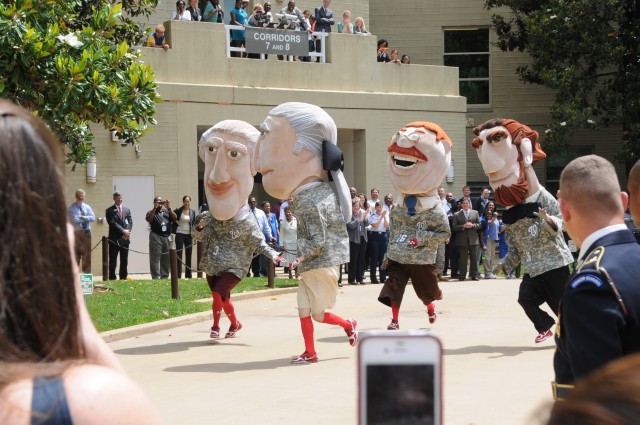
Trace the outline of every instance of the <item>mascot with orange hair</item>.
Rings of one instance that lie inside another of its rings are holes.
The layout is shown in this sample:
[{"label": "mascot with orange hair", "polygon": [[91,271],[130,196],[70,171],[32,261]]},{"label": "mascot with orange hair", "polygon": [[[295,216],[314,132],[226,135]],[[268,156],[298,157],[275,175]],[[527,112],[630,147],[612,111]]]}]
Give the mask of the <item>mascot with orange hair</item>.
[{"label": "mascot with orange hair", "polygon": [[544,301],[557,316],[564,286],[570,275],[568,264],[573,263],[573,257],[563,237],[563,221],[558,202],[539,182],[532,165],[546,157],[539,144],[537,132],[512,119],[492,119],[474,128],[473,132],[477,136],[472,142],[495,194],[496,201],[508,208],[503,215],[503,222],[506,226],[506,240],[509,251],[499,264],[506,273],[523,263],[525,271],[519,290],[518,301],[538,332],[535,343],[539,343],[552,336],[551,328],[556,321],[539,307]]},{"label": "mascot with orange hair", "polygon": [[437,189],[445,177],[450,165],[452,142],[442,129],[436,124],[427,122],[413,122],[400,129],[392,138],[388,147],[387,167],[392,185],[400,194],[397,207],[393,209],[390,216],[389,243],[385,260],[387,279],[377,300],[392,308],[392,319],[387,330],[399,330],[398,316],[405,289],[409,278],[418,297],[427,307],[428,318],[430,323],[436,322],[436,313],[433,301],[442,299],[442,293],[438,284],[438,271],[436,260],[438,245],[448,240],[451,234],[448,218],[437,195]]}]

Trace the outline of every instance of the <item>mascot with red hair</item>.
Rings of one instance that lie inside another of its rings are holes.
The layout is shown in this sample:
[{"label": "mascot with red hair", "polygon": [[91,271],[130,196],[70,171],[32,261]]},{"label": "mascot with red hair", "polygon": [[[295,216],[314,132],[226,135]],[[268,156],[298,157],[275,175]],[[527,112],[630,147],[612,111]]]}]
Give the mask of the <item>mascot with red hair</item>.
[{"label": "mascot with red hair", "polygon": [[426,122],[413,122],[400,129],[392,138],[387,150],[389,154],[387,162],[388,173],[393,186],[400,194],[397,207],[392,210],[390,217],[389,242],[385,260],[387,279],[377,300],[392,308],[392,319],[387,330],[399,330],[398,316],[405,289],[409,278],[418,297],[427,307],[428,318],[430,323],[436,322],[436,313],[433,301],[442,299],[442,292],[438,285],[438,271],[436,260],[438,245],[449,239],[451,233],[447,215],[437,195],[437,189],[445,177],[450,165],[452,144],[451,140],[437,124]]},{"label": "mascot with red hair", "polygon": [[552,336],[551,328],[556,321],[539,306],[545,302],[557,316],[559,303],[563,293],[563,288],[570,275],[568,265],[573,262],[573,257],[563,238],[563,221],[558,202],[538,181],[533,165],[546,157],[539,144],[537,132],[512,119],[492,119],[474,128],[473,132],[477,136],[472,142],[495,194],[496,201],[508,208],[503,215],[503,222],[506,226],[506,238],[508,253],[499,264],[506,273],[523,263],[525,271],[519,290],[518,301],[538,332],[535,342],[539,343]]}]

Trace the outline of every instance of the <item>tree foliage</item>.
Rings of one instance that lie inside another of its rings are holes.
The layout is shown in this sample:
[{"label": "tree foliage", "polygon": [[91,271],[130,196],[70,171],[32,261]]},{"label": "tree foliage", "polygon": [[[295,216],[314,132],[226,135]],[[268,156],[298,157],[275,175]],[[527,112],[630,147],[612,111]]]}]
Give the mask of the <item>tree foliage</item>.
[{"label": "tree foliage", "polygon": [[74,0],[15,0],[0,2],[0,97],[8,98],[32,111],[46,122],[66,146],[67,162],[84,164],[96,152],[91,143],[94,137],[89,127],[89,123],[102,123],[107,129],[115,128],[121,138],[130,143],[138,143],[150,124],[154,124],[155,104],[160,101],[152,69],[139,61],[140,51],[131,47],[143,40],[145,32],[132,18],[139,15],[148,16],[157,4],[157,0],[90,1]]},{"label": "tree foliage", "polygon": [[588,1],[566,0],[485,0],[486,9],[505,7],[510,9],[510,13],[500,13],[498,9],[492,16],[492,25],[498,36],[497,46],[504,51],[526,51],[532,58],[531,65],[519,67],[517,71],[523,81],[544,86],[555,90],[557,94],[551,110],[552,122],[545,135],[545,146],[552,148],[562,146],[571,130],[578,128],[597,129],[615,123],[622,125],[623,152],[620,159],[631,164],[640,157],[640,57],[639,53],[640,5],[636,0],[592,0]]}]

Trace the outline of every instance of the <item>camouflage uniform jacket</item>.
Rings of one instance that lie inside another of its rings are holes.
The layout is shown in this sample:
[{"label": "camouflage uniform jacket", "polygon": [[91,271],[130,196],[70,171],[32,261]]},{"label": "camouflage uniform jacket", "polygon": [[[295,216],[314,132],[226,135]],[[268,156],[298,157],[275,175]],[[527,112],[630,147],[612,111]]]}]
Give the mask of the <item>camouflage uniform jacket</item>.
[{"label": "camouflage uniform jacket", "polygon": [[[279,254],[266,244],[263,234],[255,218],[250,212],[243,218],[220,221],[216,219],[207,211],[198,216],[192,230],[194,240],[203,242],[203,255],[199,266],[207,275],[218,276],[224,273],[231,273],[241,279],[245,277],[250,266],[254,254],[264,254],[272,259]],[[205,225],[200,232],[194,228],[199,225]]]},{"label": "camouflage uniform jacket", "polygon": [[[435,264],[438,245],[444,242],[451,236],[451,232],[447,215],[439,201],[434,207],[417,212],[414,216],[409,215],[406,207],[399,205],[392,210],[390,217],[390,234],[386,257],[400,264]],[[409,242],[411,238],[417,239],[418,245],[414,248]]]},{"label": "camouflage uniform jacket", "polygon": [[297,237],[298,255],[305,258],[298,267],[300,272],[334,266],[349,262],[349,241],[345,222],[339,208],[337,197],[328,183],[323,182],[304,188],[295,195],[291,208],[292,212],[298,220]]},{"label": "camouflage uniform jacket", "polygon": [[548,215],[554,222],[559,230],[555,231],[544,219],[537,217],[532,218],[528,217],[522,218],[514,223],[506,226],[506,241],[508,248],[508,252],[502,261],[504,270],[508,271],[513,270],[520,262],[524,264],[525,272],[534,277],[546,272],[573,263],[573,257],[563,237],[563,221],[557,201],[546,189],[542,188],[536,200],[540,207],[545,209]]}]

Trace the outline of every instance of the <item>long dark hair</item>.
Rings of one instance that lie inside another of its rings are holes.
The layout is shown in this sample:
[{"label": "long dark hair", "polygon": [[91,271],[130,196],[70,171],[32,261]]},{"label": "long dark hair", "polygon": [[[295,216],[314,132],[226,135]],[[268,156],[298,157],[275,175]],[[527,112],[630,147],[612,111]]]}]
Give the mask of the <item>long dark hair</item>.
[{"label": "long dark hair", "polygon": [[61,173],[60,169],[61,145],[42,122],[27,111],[5,100],[0,100],[0,363],[0,384],[11,378],[11,365],[58,362],[83,358],[85,352],[79,333],[79,312],[76,297]]}]

